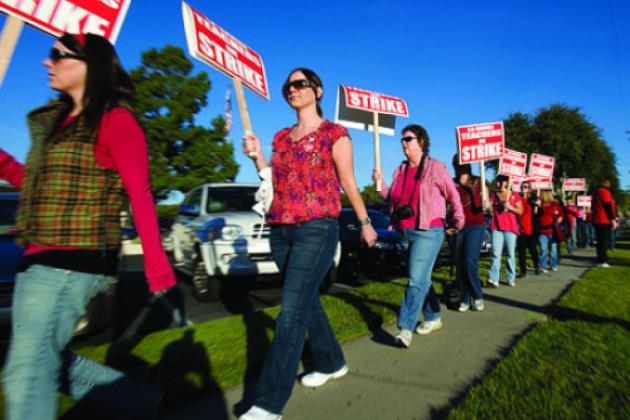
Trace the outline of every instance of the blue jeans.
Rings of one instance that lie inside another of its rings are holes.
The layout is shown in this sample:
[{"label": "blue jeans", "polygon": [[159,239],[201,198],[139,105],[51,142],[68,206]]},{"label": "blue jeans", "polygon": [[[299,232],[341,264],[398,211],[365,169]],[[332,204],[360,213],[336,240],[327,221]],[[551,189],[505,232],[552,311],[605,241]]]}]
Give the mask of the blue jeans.
[{"label": "blue jeans", "polygon": [[480,225],[473,225],[462,230],[457,236],[457,252],[456,257],[458,268],[458,280],[462,303],[470,304],[471,298],[476,300],[483,298],[478,266],[478,262],[484,237],[484,226]]},{"label": "blue jeans", "polygon": [[404,229],[401,233],[402,239],[408,243],[408,271],[409,279],[407,288],[401,304],[401,308],[399,314],[398,325],[401,329],[414,330],[419,318],[419,311],[423,309],[424,320],[429,321],[437,320],[441,317],[439,302],[431,281],[432,270],[444,238],[444,230],[441,226],[427,230]]},{"label": "blue jeans", "polygon": [[573,226],[568,228],[567,237],[567,249],[569,253],[571,253],[575,250],[577,242],[577,221],[576,221]]},{"label": "blue jeans", "polygon": [[541,254],[540,263],[541,267],[547,269],[554,268],[558,266],[558,243],[553,240],[552,234],[547,235],[541,234],[538,239],[541,250]]},{"label": "blue jeans", "polygon": [[[87,305],[92,297],[110,287],[114,281],[114,277],[63,270],[42,265],[33,265],[24,272],[18,274],[13,298],[12,321],[12,338],[4,374],[4,386],[7,404],[7,420],[34,419],[55,419],[57,412],[59,381],[62,374],[67,374],[69,396],[79,400],[96,386],[112,383],[123,377],[122,373],[83,357],[73,355],[65,350],[73,335],[75,325],[85,313]],[[67,372],[61,371],[67,367]]]},{"label": "blue jeans", "polygon": [[326,373],[335,372],[346,364],[342,351],[320,302],[319,295],[320,283],[331,266],[339,237],[339,227],[337,219],[323,218],[290,225],[281,225],[271,226],[270,243],[273,257],[284,277],[281,311],[276,320],[275,331],[257,386],[254,404],[276,414],[281,413],[289,398],[295,381],[307,333],[315,371]]},{"label": "blue jeans", "polygon": [[507,252],[506,281],[510,284],[514,283],[515,277],[515,269],[516,265],[515,258],[515,251],[517,236],[515,233],[507,231],[493,230],[491,238],[492,240],[492,261],[489,273],[489,280],[494,283],[498,283],[500,278],[501,260],[504,244]]}]

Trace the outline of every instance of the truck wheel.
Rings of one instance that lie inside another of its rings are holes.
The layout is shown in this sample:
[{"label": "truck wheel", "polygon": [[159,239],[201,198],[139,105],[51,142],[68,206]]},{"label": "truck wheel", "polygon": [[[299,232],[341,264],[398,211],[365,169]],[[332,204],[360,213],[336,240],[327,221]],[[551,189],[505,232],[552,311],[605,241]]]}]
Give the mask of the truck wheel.
[{"label": "truck wheel", "polygon": [[218,278],[213,276],[208,275],[204,262],[199,258],[195,263],[192,274],[191,282],[195,298],[201,302],[210,302],[219,300],[220,288],[220,282]]},{"label": "truck wheel", "polygon": [[320,285],[320,293],[326,293],[336,281],[338,276],[338,271],[337,267],[333,264],[326,274]]}]

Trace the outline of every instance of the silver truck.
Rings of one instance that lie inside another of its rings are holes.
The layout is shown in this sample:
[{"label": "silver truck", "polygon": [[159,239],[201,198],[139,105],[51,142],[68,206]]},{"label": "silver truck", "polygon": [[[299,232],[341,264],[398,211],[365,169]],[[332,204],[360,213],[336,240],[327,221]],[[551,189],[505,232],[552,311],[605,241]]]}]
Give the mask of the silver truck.
[{"label": "silver truck", "polygon": [[[213,301],[219,298],[222,281],[229,281],[229,277],[246,276],[271,275],[278,273],[278,269],[272,257],[269,242],[269,227],[259,215],[252,210],[258,184],[230,183],[208,183],[195,188],[186,195],[172,228],[170,240],[176,269],[190,275],[194,294],[197,299],[203,301]],[[336,279],[340,256],[340,245],[338,244],[333,264],[329,270],[322,284],[323,291],[331,286]]]}]

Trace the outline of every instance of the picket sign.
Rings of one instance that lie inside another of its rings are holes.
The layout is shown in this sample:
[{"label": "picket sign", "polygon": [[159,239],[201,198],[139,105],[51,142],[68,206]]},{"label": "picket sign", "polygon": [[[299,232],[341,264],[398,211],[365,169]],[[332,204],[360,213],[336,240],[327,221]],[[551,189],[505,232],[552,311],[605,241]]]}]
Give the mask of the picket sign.
[{"label": "picket sign", "polygon": [[[253,134],[251,122],[243,89],[243,84],[265,99],[270,100],[268,85],[263,61],[261,56],[208,18],[182,1],[182,14],[188,49],[191,56],[213,67],[232,79],[236,95],[243,128],[246,136]],[[254,159],[258,157],[256,153],[250,153],[249,157]]]},{"label": "picket sign", "polygon": [[586,183],[585,178],[564,178],[563,181],[562,190],[566,192],[573,191],[579,192],[580,191],[586,191]]},{"label": "picket sign", "polygon": [[577,206],[580,207],[591,207],[592,200],[592,196],[588,195],[582,195],[577,197]]},{"label": "picket sign", "polygon": [[65,32],[74,33],[91,33],[105,37],[114,45],[123,22],[131,0],[103,0],[99,1],[91,0],[0,0],[0,12],[8,15],[0,40],[0,86],[1,86],[23,26],[24,22],[54,36],[59,36]]},{"label": "picket sign", "polygon": [[525,175],[527,159],[527,155],[528,154],[508,149],[504,149],[503,155],[499,163],[499,169],[498,174],[508,176],[508,191],[512,190],[513,177],[522,177]]},{"label": "picket sign", "polygon": [[482,197],[486,197],[485,168],[485,161],[490,160],[501,159],[504,154],[504,132],[503,121],[496,122],[457,126],[456,131],[460,164],[466,164],[476,162],[480,162],[480,175],[482,187]]},{"label": "picket sign", "polygon": [[[531,177],[548,178],[552,178],[554,169],[555,161],[555,157],[534,153],[531,156],[528,174]],[[538,192],[539,196],[541,188],[537,188]]]},{"label": "picket sign", "polygon": [[[370,119],[373,133],[375,169],[381,171],[380,152],[380,132],[386,127],[384,134],[394,135],[395,116],[409,117],[408,108],[406,102],[400,98],[343,85],[340,85],[337,98],[336,117],[335,121],[348,128],[370,130]],[[381,192],[381,185],[377,182],[376,191]]]}]

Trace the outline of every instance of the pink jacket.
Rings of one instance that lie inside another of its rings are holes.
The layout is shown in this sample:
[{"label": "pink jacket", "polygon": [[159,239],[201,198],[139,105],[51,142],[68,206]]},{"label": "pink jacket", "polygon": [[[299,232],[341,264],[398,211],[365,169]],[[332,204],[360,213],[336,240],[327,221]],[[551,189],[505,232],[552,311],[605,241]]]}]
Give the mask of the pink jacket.
[{"label": "pink jacket", "polygon": [[[452,220],[458,229],[463,229],[465,222],[465,218],[459,194],[453,181],[446,168],[445,164],[432,158],[431,156],[427,156],[423,169],[422,182],[420,185],[418,210],[417,212],[419,219],[419,228],[423,230],[429,229],[431,221],[438,218],[446,219],[446,201],[452,206]],[[394,172],[392,180],[392,188],[388,187],[385,182],[381,179],[381,196],[384,200],[388,200],[391,192],[398,181],[401,174],[404,170],[406,163],[402,163]],[[390,211],[394,208],[390,199]]]}]

